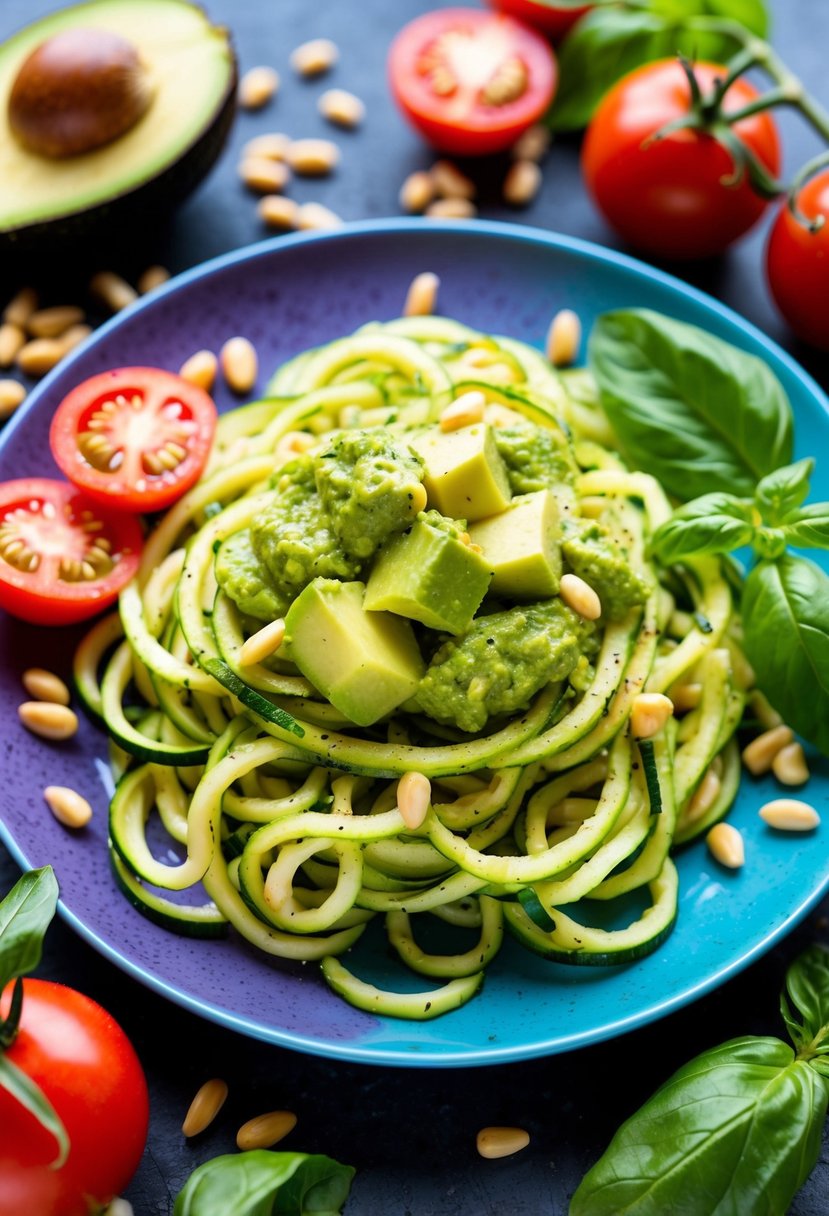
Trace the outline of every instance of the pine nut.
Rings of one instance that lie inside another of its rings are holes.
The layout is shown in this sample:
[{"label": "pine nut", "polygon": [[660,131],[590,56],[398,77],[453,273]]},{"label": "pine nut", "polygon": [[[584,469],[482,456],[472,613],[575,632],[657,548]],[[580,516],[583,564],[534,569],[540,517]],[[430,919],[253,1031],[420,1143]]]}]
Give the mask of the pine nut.
[{"label": "pine nut", "polygon": [[165,267],[158,265],[152,265],[145,270],[138,279],[137,286],[139,294],[143,295],[148,294],[160,287],[170,279],[170,273]]},{"label": "pine nut", "polygon": [[419,828],[425,820],[431,800],[431,783],[425,775],[416,771],[406,773],[400,780],[397,789],[397,796],[398,808],[406,826],[413,830]]},{"label": "pine nut", "polygon": [[422,272],[413,279],[408,289],[403,309],[402,316],[410,316],[431,315],[435,313],[437,305],[437,297],[440,284],[440,278],[432,272]]},{"label": "pine nut", "polygon": [[257,209],[260,218],[269,228],[288,230],[297,227],[299,206],[294,200],[278,194],[267,194],[260,200]]},{"label": "pine nut", "polygon": [[51,371],[64,356],[66,352],[62,339],[34,339],[23,346],[17,356],[17,365],[24,374],[34,378],[38,378]]},{"label": "pine nut", "polygon": [[773,708],[765,695],[759,689],[755,689],[749,694],[748,703],[756,718],[764,729],[770,730],[783,724],[783,720],[780,714]]},{"label": "pine nut", "polygon": [[693,823],[702,818],[714,805],[721,792],[721,781],[712,764],[706,771],[700,783],[689,802],[685,811],[685,818],[689,823]]},{"label": "pine nut", "polygon": [[742,751],[742,759],[745,766],[755,777],[770,772],[775,757],[782,748],[792,742],[794,737],[791,729],[784,725],[780,725],[764,732],[749,743]]},{"label": "pine nut", "polygon": [[799,800],[787,798],[781,798],[766,803],[759,809],[759,815],[769,826],[782,831],[810,831],[820,825],[820,817],[816,809],[809,804]]},{"label": "pine nut", "polygon": [[103,271],[96,274],[90,282],[90,291],[113,312],[118,312],[132,304],[137,298],[137,293],[124,278],[111,271]]},{"label": "pine nut", "polygon": [[413,214],[422,212],[434,198],[434,187],[431,175],[424,171],[416,171],[408,176],[402,184],[399,195],[399,202],[401,207],[405,212]]},{"label": "pine nut", "polygon": [[252,139],[245,144],[243,150],[243,157],[254,157],[280,161],[285,160],[291,140],[287,134],[275,133],[265,133]]},{"label": "pine nut", "polygon": [[365,118],[365,105],[357,96],[343,89],[330,89],[322,94],[318,102],[318,109],[321,115],[329,121],[341,127],[352,128],[359,126]]},{"label": "pine nut", "polygon": [[436,195],[440,198],[473,200],[476,195],[476,184],[458,169],[450,160],[438,160],[431,168],[430,173],[432,184]]},{"label": "pine nut", "polygon": [[13,364],[19,352],[26,343],[26,336],[22,328],[7,322],[0,325],[0,367],[7,368]]},{"label": "pine nut", "polygon": [[738,829],[727,823],[721,822],[714,825],[706,835],[706,842],[711,853],[717,862],[730,869],[739,869],[745,864],[745,849],[743,837]]},{"label": "pine nut", "polygon": [[68,329],[56,340],[60,343],[63,349],[63,354],[65,355],[88,338],[92,332],[91,326],[84,324],[75,324]]},{"label": "pine nut", "polygon": [[498,1159],[513,1155],[527,1147],[530,1141],[530,1136],[524,1129],[513,1127],[500,1127],[494,1126],[481,1129],[477,1134],[476,1145],[479,1155],[488,1159]]},{"label": "pine nut", "polygon": [[61,786],[48,786],[43,791],[45,799],[54,817],[65,826],[75,829],[79,829],[87,824],[92,817],[92,809],[88,801],[73,789]]},{"label": "pine nut", "polygon": [[181,367],[178,374],[184,380],[201,388],[208,393],[213,389],[218,368],[218,360],[215,354],[208,350],[200,350],[189,357]]},{"label": "pine nut", "polygon": [[340,159],[340,151],[336,144],[326,139],[309,138],[293,141],[288,148],[286,155],[287,162],[296,173],[302,176],[324,176],[333,171]]},{"label": "pine nut", "polygon": [[29,701],[21,704],[18,708],[18,715],[23,725],[31,732],[44,738],[56,740],[65,740],[75,735],[78,729],[78,720],[76,714],[66,706],[49,702]]},{"label": "pine nut", "polygon": [[513,206],[520,207],[529,205],[539,192],[542,182],[542,173],[537,163],[532,160],[515,160],[507,174],[503,186],[503,196],[506,202]]},{"label": "pine nut", "polygon": [[290,172],[288,168],[283,162],[261,157],[248,157],[241,162],[238,169],[239,175],[246,187],[255,192],[265,194],[279,193],[286,187],[290,179]]},{"label": "pine nut", "polygon": [[202,1085],[193,1098],[182,1125],[182,1131],[186,1138],[194,1137],[204,1131],[213,1121],[226,1100],[228,1093],[228,1086],[223,1079],[213,1078]]},{"label": "pine nut", "polygon": [[318,202],[309,202],[300,206],[297,216],[297,228],[301,230],[324,230],[336,228],[342,225],[343,221],[336,213]]},{"label": "pine nut", "polygon": [[670,696],[676,712],[686,712],[696,708],[699,704],[702,696],[702,683],[686,683],[680,685],[676,685],[671,689]]},{"label": "pine nut", "polygon": [[421,482],[412,492],[411,499],[411,513],[415,515],[426,509],[428,498],[427,491]]},{"label": "pine nut", "polygon": [[477,390],[472,390],[461,395],[442,411],[439,420],[440,431],[451,432],[483,421],[486,402],[484,394]]},{"label": "pine nut", "polygon": [[279,649],[282,644],[285,634],[285,621],[280,618],[266,625],[246,640],[240,649],[239,662],[241,666],[248,666],[259,663]]},{"label": "pine nut", "polygon": [[38,295],[32,287],[24,287],[15,296],[6,307],[3,313],[3,320],[25,330],[30,317],[36,310],[38,306]]},{"label": "pine nut", "polygon": [[300,75],[306,77],[317,76],[329,70],[337,61],[339,57],[339,50],[335,43],[329,39],[320,38],[308,41],[295,48],[290,57],[291,67]]},{"label": "pine nut", "polygon": [[774,758],[772,764],[772,770],[776,779],[783,784],[793,786],[805,784],[808,780],[810,775],[802,746],[796,741],[783,747]]},{"label": "pine nut", "polygon": [[27,693],[34,699],[66,706],[70,704],[70,692],[63,680],[55,674],[45,669],[39,668],[29,668],[22,674],[22,683]]},{"label": "pine nut", "polygon": [[648,739],[655,735],[662,729],[673,714],[674,708],[672,701],[665,694],[655,693],[644,693],[634,696],[631,714],[631,730],[636,739]]},{"label": "pine nut", "polygon": [[593,588],[577,575],[569,573],[562,576],[560,583],[560,597],[570,608],[585,619],[590,620],[598,619],[601,614],[601,600]]},{"label": "pine nut", "polygon": [[134,1210],[131,1204],[125,1199],[121,1197],[115,1197],[111,1202],[103,1216],[134,1216]]},{"label": "pine nut", "polygon": [[219,359],[223,374],[231,390],[238,394],[249,392],[255,383],[258,372],[258,358],[255,348],[247,338],[237,336],[226,341],[220,352]]},{"label": "pine nut", "polygon": [[27,327],[29,334],[36,338],[47,338],[58,337],[65,333],[71,326],[81,323],[85,320],[85,313],[81,308],[69,305],[51,307],[34,312],[28,322]]},{"label": "pine nut", "polygon": [[274,1111],[254,1117],[239,1128],[236,1139],[237,1147],[243,1151],[269,1148],[280,1141],[292,1131],[297,1122],[297,1116],[290,1111]]},{"label": "pine nut", "polygon": [[239,84],[238,93],[239,104],[243,109],[256,110],[263,108],[275,95],[280,83],[278,73],[270,66],[258,66],[247,71],[243,76]]},{"label": "pine nut", "polygon": [[551,135],[549,129],[543,125],[537,124],[527,129],[516,142],[511,150],[513,158],[517,160],[528,160],[537,162],[543,159],[549,148],[551,141]]},{"label": "pine nut", "polygon": [[562,309],[552,319],[546,341],[546,351],[548,359],[556,367],[568,366],[574,363],[578,355],[581,338],[581,324],[579,318],[572,310]]},{"label": "pine nut", "polygon": [[429,204],[423,213],[429,218],[457,219],[474,218],[477,214],[477,209],[473,203],[463,198],[440,198]]},{"label": "pine nut", "polygon": [[0,421],[9,418],[22,403],[27,395],[25,388],[20,382],[13,379],[0,379]]}]

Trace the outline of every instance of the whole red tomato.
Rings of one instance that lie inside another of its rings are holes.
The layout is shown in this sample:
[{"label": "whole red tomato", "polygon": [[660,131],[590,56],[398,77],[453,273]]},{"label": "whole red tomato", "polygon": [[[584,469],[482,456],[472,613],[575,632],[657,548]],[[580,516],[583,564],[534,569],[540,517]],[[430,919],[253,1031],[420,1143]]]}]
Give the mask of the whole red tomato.
[{"label": "whole red tomato", "polygon": [[[729,180],[735,171],[731,153],[711,135],[693,130],[679,130],[657,140],[652,138],[664,125],[689,113],[691,98],[689,80],[677,59],[649,63],[620,80],[604,97],[589,125],[582,152],[582,169],[590,194],[613,228],[633,247],[655,256],[672,259],[691,259],[717,255],[755,223],[768,203],[753,190],[745,174],[736,184]],[[776,125],[767,112],[736,122],[731,129],[774,177],[780,172],[780,151]],[[728,89],[722,108],[724,115],[740,109],[759,95],[752,85],[740,78]],[[711,63],[697,63],[693,68],[704,96],[727,71]]]},{"label": "whole red tomato", "polygon": [[[10,1094],[0,1088],[0,1216],[89,1216],[123,1190],[137,1168],[147,1136],[149,1112],[147,1088],[141,1065],[124,1032],[107,1012],[86,996],[58,984],[26,978],[19,1033],[4,1055],[41,1088],[65,1126],[71,1144],[67,1161],[58,1169],[49,1168],[57,1156],[57,1141]],[[9,1011],[10,987],[0,1002],[3,1016]]]},{"label": "whole red tomato", "polygon": [[769,236],[766,266],[769,285],[778,308],[795,333],[808,342],[824,350],[829,350],[829,313],[826,308],[829,297],[829,170],[825,170],[808,181],[797,196],[798,207],[809,220],[823,216],[826,223],[817,231],[812,231],[792,214],[787,205],[781,206]]},{"label": "whole red tomato", "polygon": [[546,0],[489,0],[491,6],[529,24],[542,31],[555,41],[562,39],[579,18],[589,11],[592,5],[563,4],[557,5]]}]

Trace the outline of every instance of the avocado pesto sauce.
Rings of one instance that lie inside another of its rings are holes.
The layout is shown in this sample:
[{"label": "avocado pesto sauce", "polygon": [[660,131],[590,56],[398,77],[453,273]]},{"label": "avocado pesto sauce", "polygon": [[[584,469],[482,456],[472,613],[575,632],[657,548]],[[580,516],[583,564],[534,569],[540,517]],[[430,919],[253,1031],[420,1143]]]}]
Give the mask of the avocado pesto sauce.
[{"label": "avocado pesto sauce", "polygon": [[[398,1017],[433,1017],[472,999],[507,929],[522,945],[555,961],[608,966],[648,954],[671,932],[678,888],[670,846],[699,834],[725,814],[736,792],[735,733],[746,696],[738,617],[718,560],[698,559],[664,571],[647,559],[649,538],[671,511],[657,480],[623,466],[588,373],[579,373],[577,398],[536,350],[433,316],[377,324],[290,361],[275,372],[264,401],[223,416],[204,479],[166,515],[148,542],[138,579],[123,592],[120,615],[97,625],[78,651],[78,684],[109,727],[118,782],[109,831],[124,890],[140,911],[191,935],[219,933],[229,925],[271,956],[319,960],[329,986],[357,1006]],[[359,979],[339,960],[375,918],[384,921],[390,945],[406,966],[431,979],[428,993],[389,993]],[[672,719],[641,749],[629,726],[636,696],[692,682],[702,688],[701,702],[680,721]],[[460,953],[428,953],[417,943],[421,924],[436,918],[464,930],[470,940]],[[155,807],[182,860],[160,862],[146,844],[146,822]],[[181,891],[202,882],[212,910],[148,895],[145,885]],[[464,395],[471,409],[459,426],[445,409]],[[713,765],[718,789],[705,803],[696,796]],[[626,911],[631,891],[645,911]]]}]

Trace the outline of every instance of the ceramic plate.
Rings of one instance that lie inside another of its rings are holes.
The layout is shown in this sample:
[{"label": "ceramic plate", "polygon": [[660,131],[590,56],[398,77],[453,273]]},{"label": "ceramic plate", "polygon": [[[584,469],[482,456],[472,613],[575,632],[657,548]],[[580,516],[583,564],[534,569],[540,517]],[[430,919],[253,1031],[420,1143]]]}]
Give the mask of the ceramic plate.
[{"label": "ceramic plate", "polygon": [[[222,942],[191,942],[142,919],[118,892],[111,877],[106,844],[107,769],[104,737],[88,722],[69,744],[50,745],[27,734],[17,721],[21,670],[36,663],[68,674],[76,631],[34,629],[4,617],[0,622],[0,714],[6,723],[0,789],[0,834],[22,866],[54,864],[60,884],[62,915],[89,943],[141,982],[199,1014],[258,1038],[307,1052],[358,1061],[416,1066],[459,1066],[501,1062],[568,1050],[653,1021],[720,984],[770,947],[807,913],[829,886],[829,765],[817,760],[808,795],[825,819],[815,835],[775,835],[757,818],[757,807],[773,794],[773,782],[744,779],[731,819],[746,838],[747,863],[739,873],[718,868],[701,844],[680,854],[681,902],[676,930],[651,958],[616,969],[569,968],[545,962],[509,942],[489,969],[483,993],[462,1009],[425,1024],[386,1020],[353,1009],[328,992],[314,965],[299,966],[266,959],[233,936]],[[829,416],[823,392],[788,356],[735,314],[676,280],[616,253],[532,229],[494,224],[395,220],[352,226],[332,234],[289,236],[236,252],[188,272],[98,330],[87,344],[45,379],[1,437],[0,478],[56,474],[48,452],[48,423],[59,400],[79,380],[112,366],[145,363],[175,369],[198,348],[218,349],[230,335],[246,334],[259,349],[262,385],[275,366],[300,350],[345,335],[366,321],[397,316],[413,274],[428,269],[440,274],[440,311],[481,329],[541,344],[551,315],[563,305],[576,309],[587,328],[602,310],[631,306],[651,307],[702,327],[766,359],[785,385],[795,410],[799,457],[829,448]],[[96,811],[90,828],[72,835],[55,823],[43,804],[42,788],[47,784],[67,784],[89,795]],[[381,983],[388,964],[378,935],[373,975]],[[816,497],[829,498],[825,461],[813,485]],[[402,974],[397,964],[387,970],[390,985]],[[219,390],[220,408],[234,404]]]}]

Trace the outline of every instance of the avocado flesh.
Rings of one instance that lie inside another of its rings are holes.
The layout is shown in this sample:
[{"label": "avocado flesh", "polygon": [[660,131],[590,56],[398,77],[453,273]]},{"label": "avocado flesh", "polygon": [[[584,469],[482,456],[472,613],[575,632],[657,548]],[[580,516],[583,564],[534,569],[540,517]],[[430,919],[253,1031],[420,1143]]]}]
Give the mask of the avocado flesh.
[{"label": "avocado flesh", "polygon": [[515,497],[506,512],[470,525],[469,532],[472,542],[480,547],[493,572],[491,590],[512,599],[525,600],[541,600],[552,597],[558,592],[562,563],[558,504],[551,490],[542,490],[527,495]]},{"label": "avocado flesh", "polygon": [[[218,118],[235,84],[235,61],[225,32],[210,25],[202,11],[184,0],[92,0],[85,4],[57,12],[25,28],[0,47],[0,233],[81,211],[136,189],[176,164]],[[20,66],[34,48],[58,32],[76,26],[111,30],[132,42],[147,69],[154,95],[147,112],[130,130],[116,140],[89,153],[62,160],[47,159],[25,150],[14,137],[8,123],[8,97]]]},{"label": "avocado flesh", "polygon": [[425,464],[424,486],[427,492],[429,505],[450,518],[472,521],[499,513],[508,507],[511,495],[506,468],[498,452],[490,425],[478,423],[447,432],[434,428],[412,437],[409,442]]}]

